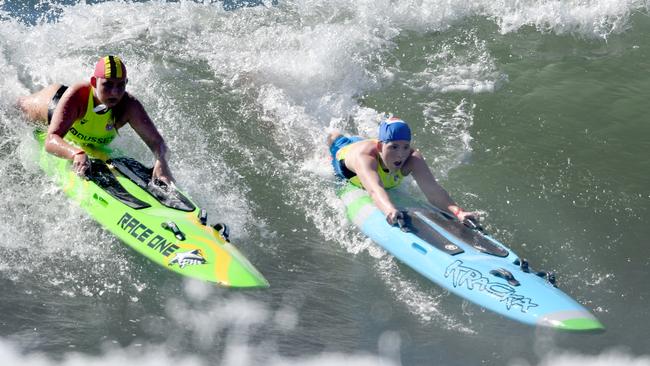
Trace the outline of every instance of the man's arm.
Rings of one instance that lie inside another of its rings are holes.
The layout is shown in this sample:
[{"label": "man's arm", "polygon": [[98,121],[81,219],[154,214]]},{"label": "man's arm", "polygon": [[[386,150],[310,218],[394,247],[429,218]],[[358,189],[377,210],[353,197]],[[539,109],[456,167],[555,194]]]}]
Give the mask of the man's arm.
[{"label": "man's arm", "polygon": [[65,135],[71,127],[76,119],[81,118],[85,113],[86,102],[88,96],[83,84],[77,84],[70,87],[61,97],[53,114],[47,131],[47,135],[45,141],[45,150],[50,153],[59,157],[73,161],[73,170],[78,174],[82,176],[84,175],[89,166],[89,161],[84,151],[70,144],[63,139]]},{"label": "man's arm", "polygon": [[124,114],[122,118],[129,123],[134,130],[151,150],[156,160],[154,164],[152,178],[160,180],[167,184],[171,184],[174,180],[168,165],[167,159],[168,155],[168,150],[167,145],[142,105],[137,99],[130,95],[125,95],[124,98],[128,98],[125,102],[127,103]]},{"label": "man's arm", "polygon": [[[377,172],[377,167],[378,163],[375,157],[365,152],[361,152],[361,154],[352,159],[352,167],[359,178],[364,188],[369,194],[375,204],[385,215],[388,223],[392,225],[396,223],[399,212],[390,199],[385,189]],[[349,162],[346,158],[346,164]]]},{"label": "man's arm", "polygon": [[467,217],[473,217],[477,216],[477,212],[464,212],[451,197],[448,193],[436,180],[426,162],[420,152],[415,150],[408,159],[406,170],[413,174],[414,179],[430,203],[436,207],[450,211],[462,221]]},{"label": "man's arm", "polygon": [[408,160],[406,170],[412,174],[416,182],[430,203],[435,206],[442,209],[449,209],[449,206],[458,206],[451,198],[447,191],[443,189],[436,180],[420,152],[416,150],[411,155]]}]

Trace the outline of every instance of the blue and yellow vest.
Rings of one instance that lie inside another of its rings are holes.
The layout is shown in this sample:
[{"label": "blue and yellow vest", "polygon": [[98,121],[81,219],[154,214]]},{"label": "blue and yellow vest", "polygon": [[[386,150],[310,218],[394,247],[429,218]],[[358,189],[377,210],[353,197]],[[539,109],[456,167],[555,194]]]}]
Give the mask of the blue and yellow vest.
[{"label": "blue and yellow vest", "polygon": [[[382,168],[379,162],[379,157],[377,157],[378,162],[377,167],[377,172],[381,180],[384,189],[389,189],[394,188],[400,185],[404,177],[400,168],[395,174],[391,174],[383,169]],[[358,143],[363,142],[369,140],[363,140],[345,146],[340,149],[336,154],[336,158],[339,162],[345,159],[346,155],[350,149],[350,147]],[[363,186],[358,176],[356,175],[348,180],[349,182],[358,187],[363,189]],[[370,140],[375,142],[378,140]]]},{"label": "blue and yellow vest", "polygon": [[117,133],[113,119],[113,114],[111,110],[103,114],[97,114],[93,111],[94,105],[93,94],[94,96],[94,88],[91,87],[89,92],[87,109],[85,115],[81,118],[75,121],[66,134],[65,138],[81,146],[86,145],[108,145],[117,135]]}]

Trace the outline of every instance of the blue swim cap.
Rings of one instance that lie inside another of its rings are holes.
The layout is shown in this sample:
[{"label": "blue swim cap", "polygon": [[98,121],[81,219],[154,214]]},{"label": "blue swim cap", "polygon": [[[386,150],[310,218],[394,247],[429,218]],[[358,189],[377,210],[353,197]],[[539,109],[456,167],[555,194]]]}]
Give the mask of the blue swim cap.
[{"label": "blue swim cap", "polygon": [[402,140],[411,141],[411,131],[407,123],[400,119],[401,118],[392,117],[380,123],[379,130],[379,140],[383,142],[389,142],[398,140]]}]

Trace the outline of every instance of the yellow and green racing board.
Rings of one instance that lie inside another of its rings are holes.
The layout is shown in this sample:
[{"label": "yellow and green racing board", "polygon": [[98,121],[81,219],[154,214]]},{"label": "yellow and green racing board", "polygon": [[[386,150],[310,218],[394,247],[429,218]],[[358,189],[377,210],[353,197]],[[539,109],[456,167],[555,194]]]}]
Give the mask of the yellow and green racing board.
[{"label": "yellow and green racing board", "polygon": [[89,174],[82,178],[72,171],[71,162],[48,153],[43,149],[45,132],[35,131],[35,136],[40,145],[39,165],[48,175],[53,177],[62,190],[95,220],[129,246],[152,261],[181,275],[215,283],[224,287],[247,288],[264,288],[270,285],[260,272],[223,236],[219,226],[214,227],[207,225],[207,214],[185,195],[174,187],[163,187],[151,183],[151,171],[135,160],[124,156],[118,151],[103,147],[83,147],[92,163]]}]

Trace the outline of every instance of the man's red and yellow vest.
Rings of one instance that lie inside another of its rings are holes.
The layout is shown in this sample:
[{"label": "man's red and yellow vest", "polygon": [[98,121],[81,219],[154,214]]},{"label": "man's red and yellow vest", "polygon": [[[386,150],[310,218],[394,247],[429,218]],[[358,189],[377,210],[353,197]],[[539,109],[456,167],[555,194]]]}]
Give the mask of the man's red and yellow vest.
[{"label": "man's red and yellow vest", "polygon": [[94,105],[93,94],[94,96],[94,88],[90,87],[86,112],[82,118],[75,120],[73,124],[66,134],[64,138],[79,145],[108,145],[117,136],[117,132],[115,126],[113,118],[113,112],[110,110],[103,114],[97,114],[93,111]]}]

